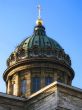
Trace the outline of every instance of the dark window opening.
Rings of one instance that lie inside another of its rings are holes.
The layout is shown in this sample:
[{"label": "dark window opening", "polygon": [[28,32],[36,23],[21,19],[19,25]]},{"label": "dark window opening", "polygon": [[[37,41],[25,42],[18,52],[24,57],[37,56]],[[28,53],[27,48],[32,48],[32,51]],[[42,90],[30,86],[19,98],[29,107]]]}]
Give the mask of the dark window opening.
[{"label": "dark window opening", "polygon": [[21,80],[21,93],[23,96],[26,92],[26,80],[24,79],[25,80]]},{"label": "dark window opening", "polygon": [[52,77],[49,76],[45,78],[45,85],[48,85],[52,83]]},{"label": "dark window opening", "polygon": [[38,77],[33,77],[32,80],[32,93],[33,93],[39,90],[40,88],[40,78]]}]

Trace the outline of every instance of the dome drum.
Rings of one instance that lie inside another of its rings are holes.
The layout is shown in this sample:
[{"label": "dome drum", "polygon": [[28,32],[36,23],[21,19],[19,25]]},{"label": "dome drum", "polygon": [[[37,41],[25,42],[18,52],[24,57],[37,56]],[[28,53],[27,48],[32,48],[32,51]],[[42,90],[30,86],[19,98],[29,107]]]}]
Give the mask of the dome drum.
[{"label": "dome drum", "polygon": [[[14,95],[21,96],[23,95],[28,96],[36,91],[33,92],[32,90],[33,86],[32,87],[33,83],[32,79],[35,78],[39,78],[40,80],[40,88],[38,90],[46,86],[46,82],[45,82],[47,77],[49,77],[51,80],[51,82],[57,81],[63,83],[70,85],[71,85],[71,82],[74,76],[73,77],[74,73],[73,70],[65,65],[59,64],[60,63],[52,60],[54,59],[50,60],[52,59],[43,58],[45,59],[38,58],[40,59],[31,59],[27,61],[19,62],[21,63],[12,66],[6,70],[4,76],[4,80],[6,81],[7,85],[10,85],[12,87],[13,85],[13,81],[14,83],[14,87],[16,83],[16,87],[15,88],[7,88],[7,93],[10,94]],[[21,87],[21,82],[22,80],[26,80],[27,84],[26,82],[27,91],[29,91],[24,94],[21,93],[21,89],[20,92],[18,92],[20,87]],[[15,92],[15,93],[13,92],[14,90]]]}]

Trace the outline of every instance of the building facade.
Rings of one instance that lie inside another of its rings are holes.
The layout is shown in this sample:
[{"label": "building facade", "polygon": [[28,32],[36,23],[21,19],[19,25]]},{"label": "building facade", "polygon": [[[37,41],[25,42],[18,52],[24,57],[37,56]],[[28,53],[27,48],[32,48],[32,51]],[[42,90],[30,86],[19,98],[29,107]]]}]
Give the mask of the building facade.
[{"label": "building facade", "polygon": [[34,31],[32,35],[27,38],[23,41],[22,41],[20,45],[19,44],[13,52],[12,52],[7,61],[7,68],[3,75],[4,80],[6,84],[6,94],[1,93],[0,96],[0,110],[82,110],[82,90],[74,87],[72,87],[72,81],[74,77],[74,72],[71,66],[71,61],[69,56],[59,44],[54,40],[47,36],[43,23],[40,16],[36,22],[36,26],[34,27]]}]

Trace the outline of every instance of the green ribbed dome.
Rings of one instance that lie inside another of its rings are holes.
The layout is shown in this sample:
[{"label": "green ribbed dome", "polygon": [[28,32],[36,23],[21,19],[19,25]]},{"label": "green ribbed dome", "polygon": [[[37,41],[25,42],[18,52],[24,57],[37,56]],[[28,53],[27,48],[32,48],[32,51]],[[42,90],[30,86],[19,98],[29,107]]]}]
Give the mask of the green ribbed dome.
[{"label": "green ribbed dome", "polygon": [[37,47],[39,49],[45,49],[49,48],[53,50],[56,49],[57,49],[61,50],[62,48],[57,42],[46,35],[45,28],[42,26],[36,26],[34,29],[34,34],[31,36],[27,38],[21,43],[19,47],[22,46],[27,49],[31,49],[35,47]]},{"label": "green ribbed dome", "polygon": [[23,41],[22,41],[20,45],[16,47],[15,51],[13,52],[12,53],[8,59],[7,62],[8,66],[11,65],[9,66],[13,65],[13,64],[18,62],[24,60],[32,58],[53,58],[55,61],[55,59],[59,61],[61,61],[69,65],[71,65],[71,63],[69,55],[65,54],[64,49],[54,40],[47,36],[45,30],[44,26],[40,23],[38,25],[34,27],[34,31],[32,35],[33,36],[30,36]]}]

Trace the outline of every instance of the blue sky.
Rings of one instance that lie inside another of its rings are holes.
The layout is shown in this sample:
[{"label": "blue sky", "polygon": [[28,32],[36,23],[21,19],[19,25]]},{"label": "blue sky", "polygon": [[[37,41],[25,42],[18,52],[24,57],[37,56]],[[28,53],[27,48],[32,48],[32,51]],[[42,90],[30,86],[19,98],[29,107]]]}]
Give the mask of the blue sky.
[{"label": "blue sky", "polygon": [[82,88],[82,46],[82,0],[0,0],[0,92],[5,92],[5,84],[3,80],[2,76],[6,68],[6,61],[8,57],[18,44],[20,44],[22,40],[23,40],[27,37],[33,33],[33,31],[38,14],[37,7],[38,3],[40,3],[42,7],[41,16],[42,20],[43,18],[44,25],[46,28],[47,35],[54,39],[64,48],[65,52],[69,54],[71,58],[72,62],[72,66],[75,72],[75,77],[73,81],[72,85],[77,87]]}]

